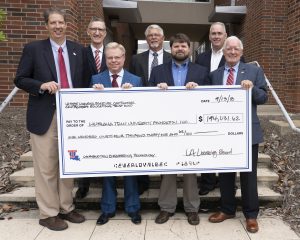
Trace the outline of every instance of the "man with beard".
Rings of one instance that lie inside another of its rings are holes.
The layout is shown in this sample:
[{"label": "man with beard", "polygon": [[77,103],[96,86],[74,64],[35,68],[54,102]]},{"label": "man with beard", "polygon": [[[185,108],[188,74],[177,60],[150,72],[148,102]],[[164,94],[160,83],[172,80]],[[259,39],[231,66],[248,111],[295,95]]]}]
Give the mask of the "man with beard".
[{"label": "man with beard", "polygon": [[[166,89],[170,86],[185,86],[188,88],[199,85],[207,85],[208,71],[206,68],[194,63],[190,62],[190,42],[189,37],[182,33],[179,33],[170,38],[170,43],[172,59],[169,63],[162,64],[156,67],[152,70],[149,82],[151,86],[157,86],[162,89]],[[164,176],[163,174],[158,202],[161,210],[155,221],[156,223],[161,224],[167,222],[170,216],[173,216],[175,212],[177,203],[177,197],[176,174],[169,174]],[[186,174],[182,176],[184,181],[183,186],[183,205],[188,219],[188,223],[192,225],[198,225],[200,221],[198,214],[200,200],[198,195],[197,178],[196,174]]]},{"label": "man with beard", "polygon": [[[87,29],[87,33],[91,40],[91,44],[85,48],[87,57],[88,67],[86,68],[87,74],[87,78],[91,80],[91,76],[97,74],[106,70],[107,69],[106,62],[104,54],[104,47],[103,42],[106,35],[106,27],[105,23],[103,19],[97,17],[93,17],[90,22]],[[78,180],[78,189],[76,192],[76,198],[81,199],[85,197],[89,191],[90,183],[90,178],[83,178]]]},{"label": "man with beard", "polygon": [[[163,29],[158,25],[152,24],[154,25],[149,25],[145,31],[145,35],[149,50],[139,54],[133,56],[131,60],[129,68],[129,72],[141,77],[142,82],[143,86],[149,86],[149,79],[152,68],[163,63],[169,62],[171,59],[171,54],[167,52],[163,49],[164,35]],[[150,180],[148,175],[137,175],[138,186],[138,190],[140,195],[145,191],[149,189]]]}]

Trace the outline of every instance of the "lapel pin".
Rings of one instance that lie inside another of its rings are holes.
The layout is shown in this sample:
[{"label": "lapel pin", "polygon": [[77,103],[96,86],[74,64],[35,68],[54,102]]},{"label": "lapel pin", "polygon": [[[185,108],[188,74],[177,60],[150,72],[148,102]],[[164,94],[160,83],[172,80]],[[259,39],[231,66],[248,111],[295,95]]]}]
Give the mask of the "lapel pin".
[{"label": "lapel pin", "polygon": [[73,52],[73,55],[76,56],[76,54],[77,53]]}]

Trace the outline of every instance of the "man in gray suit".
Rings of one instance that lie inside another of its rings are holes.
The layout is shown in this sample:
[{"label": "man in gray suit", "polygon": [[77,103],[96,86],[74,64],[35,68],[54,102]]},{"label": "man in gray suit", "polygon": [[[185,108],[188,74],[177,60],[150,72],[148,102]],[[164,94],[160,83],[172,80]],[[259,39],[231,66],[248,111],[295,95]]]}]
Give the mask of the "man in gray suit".
[{"label": "man in gray suit", "polygon": [[[249,232],[254,233],[258,231],[258,224],[256,220],[259,211],[259,207],[257,185],[257,170],[258,148],[258,144],[263,141],[263,136],[259,121],[257,114],[257,105],[266,103],[268,97],[267,94],[267,86],[262,69],[253,65],[244,63],[240,61],[243,53],[243,44],[237,37],[231,36],[225,40],[223,51],[226,61],[225,65],[212,72],[210,75],[211,85],[241,85],[242,88],[247,89],[252,88],[252,172],[241,172],[240,175],[242,199],[242,206],[244,215],[246,219],[246,228]],[[213,223],[218,223],[231,218],[235,217],[236,208],[235,191],[235,173],[221,173],[219,175],[221,196],[221,210],[218,212],[213,214],[209,217],[209,221]]]},{"label": "man in gray suit", "polygon": [[[167,62],[171,61],[171,54],[167,52],[163,49],[164,35],[163,29],[158,25],[152,24],[154,25],[149,25],[145,31],[145,35],[149,48],[149,50],[139,54],[133,56],[130,63],[129,70],[132,73],[140,77],[142,81],[143,86],[149,86],[149,81],[150,75],[152,68],[163,63],[167,63]],[[149,186],[149,176],[145,175],[137,176],[138,182],[139,194],[143,194],[144,191],[148,190]]]}]

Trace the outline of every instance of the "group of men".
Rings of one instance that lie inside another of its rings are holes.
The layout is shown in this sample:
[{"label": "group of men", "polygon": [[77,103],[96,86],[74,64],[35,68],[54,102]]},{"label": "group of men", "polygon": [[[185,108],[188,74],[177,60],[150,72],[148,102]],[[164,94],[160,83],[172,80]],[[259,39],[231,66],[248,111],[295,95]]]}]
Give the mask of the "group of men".
[{"label": "group of men", "polygon": [[[40,224],[52,230],[60,231],[68,227],[66,220],[73,223],[83,223],[86,219],[74,209],[72,192],[73,188],[73,179],[59,179],[59,172],[55,93],[61,88],[83,88],[92,87],[100,91],[105,88],[116,87],[125,88],[154,86],[164,90],[171,86],[185,86],[188,90],[203,85],[240,85],[246,89],[252,88],[252,172],[240,173],[241,177],[242,206],[246,221],[246,227],[249,232],[258,232],[258,225],[256,220],[259,209],[257,187],[257,174],[256,170],[258,154],[258,145],[262,140],[262,132],[256,112],[257,104],[264,104],[267,100],[266,84],[263,72],[260,68],[242,62],[243,44],[237,37],[227,37],[225,25],[219,22],[211,24],[209,35],[211,43],[211,51],[200,54],[194,64],[190,60],[191,50],[189,37],[182,33],[176,34],[170,38],[171,54],[163,50],[164,34],[163,29],[157,25],[150,25],[144,33],[149,47],[148,51],[133,56],[130,63],[129,72],[124,67],[126,50],[122,45],[115,42],[110,42],[104,47],[103,41],[106,35],[106,29],[105,22],[99,18],[93,18],[88,25],[87,32],[91,39],[91,44],[85,48],[74,42],[66,40],[66,14],[63,10],[56,8],[50,8],[44,12],[45,26],[49,33],[49,39],[33,42],[25,45],[16,75],[15,85],[29,93],[27,116],[27,127],[30,133],[33,156],[36,187],[36,198],[40,211]],[[198,212],[200,204],[200,199],[198,194],[203,195],[212,190],[219,184],[221,195],[221,210],[208,218],[211,223],[218,223],[235,216],[236,209],[235,192],[235,173],[220,173],[218,182],[215,174],[202,174],[198,191],[197,174],[183,174],[183,201],[184,209],[189,224],[194,225],[199,224]],[[125,210],[133,223],[137,224],[141,223],[139,195],[149,188],[149,176],[124,176],[124,190]],[[176,174],[162,175],[158,204],[161,211],[154,221],[159,224],[165,223],[175,213],[177,202]],[[101,207],[102,213],[97,220],[97,224],[102,225],[108,222],[110,218],[115,216],[117,195],[115,177],[102,177],[103,185],[101,201]],[[76,193],[76,198],[84,198],[89,190],[89,178],[79,179],[79,187]]]}]

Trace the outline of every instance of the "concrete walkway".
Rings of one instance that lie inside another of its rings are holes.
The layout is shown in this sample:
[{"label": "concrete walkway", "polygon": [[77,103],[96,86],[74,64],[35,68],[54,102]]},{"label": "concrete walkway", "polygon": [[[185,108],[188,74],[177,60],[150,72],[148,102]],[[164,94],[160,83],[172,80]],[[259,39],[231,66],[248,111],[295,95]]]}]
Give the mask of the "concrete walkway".
[{"label": "concrete walkway", "polygon": [[3,240],[81,240],[170,240],[249,240],[300,240],[296,233],[278,217],[260,216],[258,220],[260,229],[258,233],[254,234],[248,233],[245,229],[244,216],[239,212],[236,218],[228,220],[218,224],[212,224],[207,221],[209,214],[199,213],[201,219],[199,226],[192,226],[188,224],[184,213],[176,213],[166,224],[155,224],[154,220],[159,211],[141,211],[143,220],[140,225],[134,225],[124,213],[120,212],[104,226],[96,226],[96,220],[99,215],[99,211],[79,211],[87,217],[87,221],[81,224],[70,224],[67,230],[59,232],[51,231],[43,227],[38,224],[38,210],[32,210],[25,212],[15,212],[5,216],[5,220],[0,220],[0,239]]}]

